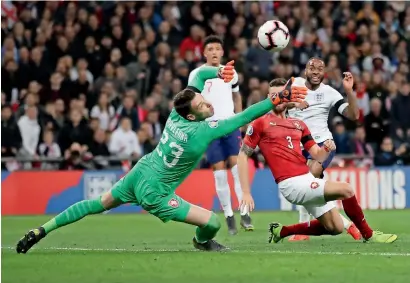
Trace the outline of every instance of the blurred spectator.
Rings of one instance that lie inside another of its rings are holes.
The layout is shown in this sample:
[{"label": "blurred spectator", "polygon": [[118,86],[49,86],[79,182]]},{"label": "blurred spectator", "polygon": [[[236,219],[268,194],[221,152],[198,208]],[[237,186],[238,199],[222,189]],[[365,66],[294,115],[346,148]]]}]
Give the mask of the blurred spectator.
[{"label": "blurred spectator", "polygon": [[54,108],[51,114],[54,119],[59,127],[60,128],[62,128],[65,124],[66,120],[65,113],[66,111],[64,101],[61,99],[57,99],[54,103]]},{"label": "blurred spectator", "polygon": [[374,150],[372,146],[366,142],[366,134],[364,126],[360,126],[355,129],[355,134],[351,142],[352,152],[354,154],[359,157],[367,157],[355,163],[359,167],[367,165],[372,165],[372,160],[375,155]]},{"label": "blurred spectator", "polygon": [[36,158],[38,157],[37,152],[37,148],[40,138],[41,127],[38,122],[38,109],[34,106],[29,106],[26,110],[24,115],[19,119],[18,124],[22,139],[22,147],[20,150],[21,154],[27,157],[31,157]]},{"label": "blurred spectator", "polygon": [[384,75],[387,75],[387,73],[384,73],[389,71],[391,67],[389,58],[381,53],[381,47],[378,43],[372,46],[372,48],[371,55],[367,56],[363,61],[363,70],[376,73],[380,73]]},{"label": "blurred spectator", "polygon": [[147,122],[150,124],[151,128],[151,132],[150,136],[153,136],[154,140],[158,143],[160,139],[162,134],[162,128],[159,122],[159,110],[155,109],[149,111],[147,116],[146,121]]},{"label": "blurred spectator", "polygon": [[142,149],[141,155],[145,155],[153,151],[155,147],[156,144],[152,142],[152,139],[150,139],[150,135],[147,132],[145,128],[146,127],[141,127],[137,132],[138,140],[140,145],[141,151]]},{"label": "blurred spectator", "polygon": [[77,143],[81,145],[85,150],[88,146],[92,139],[92,131],[88,127],[87,123],[82,117],[82,113],[76,109],[72,109],[70,115],[70,119],[67,124],[63,127],[59,136],[59,142],[58,142],[60,146],[62,151],[65,152],[73,143]]},{"label": "blurred spectator", "polygon": [[109,150],[112,155],[123,157],[133,157],[137,158],[141,156],[142,152],[141,147],[139,143],[137,134],[131,129],[131,120],[126,117],[121,118],[120,126],[112,133],[109,146]]},{"label": "blurred spectator", "polygon": [[405,145],[403,144],[400,146],[395,150],[394,149],[393,140],[389,137],[385,137],[382,142],[381,145],[380,151],[375,157],[374,161],[374,165],[379,166],[391,166],[396,164],[399,165],[403,164],[403,159],[402,161],[401,157],[406,151],[407,150]]},{"label": "blurred spectator", "polygon": [[136,89],[142,100],[148,94],[150,77],[151,72],[148,65],[149,59],[150,59],[148,51],[143,51],[138,54],[138,62],[132,62],[126,66],[127,74],[127,80],[126,82],[128,87]]},{"label": "blurred spectator", "polygon": [[29,75],[30,81],[36,81],[40,83],[42,85],[47,85],[45,84],[49,81],[50,75],[50,69],[49,65],[45,59],[43,58],[43,54],[40,48],[36,47],[31,50],[31,58],[30,71],[28,75]]},{"label": "blurred spectator", "polygon": [[15,45],[15,42],[12,36],[10,36],[5,38],[1,49],[1,54],[2,59],[4,59],[6,54],[9,53],[13,56],[10,57],[15,61],[17,62],[19,58],[18,50]]},{"label": "blurred spectator", "polygon": [[410,116],[409,112],[410,106],[410,83],[405,83],[402,87],[398,96],[393,100],[392,105],[391,112],[392,124],[392,128],[396,137],[397,138],[402,141],[410,141]]},{"label": "blurred spectator", "polygon": [[19,120],[17,124],[18,124],[22,138],[23,146],[22,150],[29,155],[32,156],[36,155],[36,151],[40,136],[41,129],[38,120],[38,109],[34,106],[27,106],[25,113]]},{"label": "blurred spectator", "polygon": [[109,104],[108,97],[109,96],[105,93],[101,93],[98,102],[98,104],[94,106],[91,110],[90,117],[99,119],[99,124],[101,129],[105,131],[109,129],[110,124],[115,114],[115,110],[113,106]]},{"label": "blurred spectator", "polygon": [[18,89],[20,84],[20,80],[23,78],[19,76],[18,70],[18,66],[14,60],[9,60],[2,65],[1,73],[2,81],[2,87],[1,85],[2,90],[7,96],[7,101],[11,101],[14,94],[15,97],[14,100],[18,99],[17,98]]},{"label": "blurred spectator", "polygon": [[18,119],[25,114],[27,108],[33,106],[37,108],[38,99],[38,95],[36,95],[32,93],[29,93],[24,96],[24,103],[21,104],[16,113],[16,118]]},{"label": "blurred spectator", "polygon": [[[39,145],[38,149],[38,153],[40,157],[52,157],[56,158],[61,157],[61,151],[59,146],[54,140],[54,135],[52,131],[46,131],[44,132],[43,137],[43,142]],[[46,170],[51,170],[59,168],[58,164],[52,163],[43,162],[41,165],[41,169]]]},{"label": "blurred spectator", "polygon": [[130,63],[135,62],[137,61],[138,55],[136,49],[136,45],[134,40],[132,39],[128,39],[126,43],[126,51],[121,61],[122,65],[126,65]]},{"label": "blurred spectator", "polygon": [[[63,82],[63,78],[60,73],[57,73],[57,72],[52,74],[50,78],[50,82],[49,86],[43,89],[42,90],[40,96],[40,102],[43,104],[50,101],[54,101],[58,99],[62,99],[65,103],[69,103],[71,96],[71,95],[68,89],[64,88],[62,84]],[[77,96],[72,98],[78,98],[78,93]]]},{"label": "blurred spectator", "polygon": [[334,129],[333,137],[335,142],[336,148],[336,153],[339,154],[349,154],[351,153],[350,140],[348,133],[346,131],[342,118],[338,117],[335,117],[333,121],[333,125]]},{"label": "blurred spectator", "polygon": [[370,113],[366,116],[364,120],[365,124],[366,136],[366,141],[371,144],[374,150],[379,145],[386,134],[388,134],[387,128],[388,126],[386,119],[383,118],[381,114],[382,107],[382,103],[379,98],[375,97],[370,102]]},{"label": "blurred spectator", "polygon": [[363,5],[363,9],[360,10],[357,15],[356,18],[359,22],[363,22],[365,23],[378,25],[380,21],[380,17],[379,16],[373,9],[373,3],[371,2],[364,2]]},{"label": "blurred spectator", "polygon": [[118,121],[120,121],[125,117],[130,119],[132,127],[133,132],[134,131],[138,129],[140,125],[140,121],[138,115],[138,113],[134,105],[134,101],[133,97],[129,96],[125,96],[123,100],[123,101],[122,105],[118,107],[117,113],[115,119],[113,119],[112,124],[116,126],[113,127],[116,128],[117,126]]},{"label": "blurred spectator", "polygon": [[104,70],[104,74],[98,78],[95,82],[94,87],[94,91],[98,93],[99,92],[100,92],[102,88],[105,84],[107,82],[111,82],[114,86],[116,91],[120,90],[120,87],[116,78],[115,77],[115,69],[112,63],[109,62],[105,64]]},{"label": "blurred spectator", "polygon": [[200,26],[196,25],[193,25],[190,29],[190,35],[183,40],[179,48],[180,56],[182,58],[186,58],[186,57],[188,53],[192,53],[193,55],[194,61],[198,61],[202,59],[203,50],[203,46],[202,44],[204,36],[204,33]]},{"label": "blurred spectator", "polygon": [[89,92],[91,91],[91,84],[87,79],[87,71],[85,70],[80,70],[78,74],[78,78],[72,82],[72,93],[71,97],[74,98],[84,95],[87,97],[89,96]]},{"label": "blurred spectator", "polygon": [[367,92],[365,84],[361,82],[358,82],[357,85],[355,93],[359,110],[359,121],[362,122],[364,121],[364,117],[369,113],[369,96]]},{"label": "blurred spectator", "polygon": [[81,71],[85,72],[86,78],[86,80],[90,83],[88,84],[92,84],[94,80],[93,74],[88,70],[88,63],[86,59],[82,58],[79,58],[77,62],[75,68],[71,68],[70,73],[70,79],[73,81],[75,81],[80,78],[78,77],[81,75],[79,75]]},{"label": "blurred spectator", "polygon": [[168,21],[164,21],[162,22],[161,22],[157,36],[157,42],[162,42],[166,43],[173,49],[175,49],[182,40],[181,37],[180,33],[173,27],[172,28],[170,24]]},{"label": "blurred spectator", "polygon": [[2,124],[1,131],[2,135],[1,136],[1,156],[6,157],[15,156],[20,148],[22,141],[20,132],[20,128],[18,126],[12,113],[11,107],[8,105],[3,105],[1,112],[1,126]]},{"label": "blurred spectator", "polygon": [[110,153],[107,146],[106,136],[105,132],[101,129],[99,129],[95,131],[93,139],[90,146],[89,152],[93,155],[94,159],[95,166],[97,169],[101,169],[108,166],[109,162],[104,159],[99,158],[102,157],[106,157],[110,156]]},{"label": "blurred spectator", "polygon": [[259,78],[259,79],[268,80],[270,79],[270,70],[273,62],[272,57],[272,53],[267,52],[259,47],[257,39],[252,39],[250,47],[246,53],[246,70],[249,75],[255,76]]},{"label": "blurred spectator", "polygon": [[25,88],[29,85],[30,81],[29,72],[30,74],[30,52],[28,48],[24,46],[20,48],[19,55],[18,71],[19,81],[19,85],[18,89],[20,90]]},{"label": "blurred spectator", "polygon": [[[101,51],[99,46],[96,44],[96,40],[95,37],[99,37],[97,33],[93,33],[92,32],[93,36],[88,36],[85,41],[85,48],[83,55],[84,57],[87,61],[89,65],[89,69],[93,76],[95,78],[99,77],[104,66],[103,55]],[[90,21],[92,18],[96,18],[94,17],[90,17]]]}]

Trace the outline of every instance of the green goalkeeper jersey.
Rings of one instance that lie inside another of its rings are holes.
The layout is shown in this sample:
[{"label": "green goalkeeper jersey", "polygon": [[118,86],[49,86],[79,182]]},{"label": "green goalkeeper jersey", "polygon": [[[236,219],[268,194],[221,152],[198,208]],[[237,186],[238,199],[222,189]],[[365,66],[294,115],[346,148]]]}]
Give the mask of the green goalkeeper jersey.
[{"label": "green goalkeeper jersey", "polygon": [[[182,117],[173,109],[166,123],[161,139],[159,143],[153,152],[143,157],[132,170],[137,170],[152,182],[156,183],[156,189],[161,190],[161,194],[168,194],[174,192],[178,186],[193,170],[197,165],[212,140],[219,138],[232,132],[242,126],[270,111],[273,107],[269,98],[248,108],[244,111],[231,117],[228,119],[216,121],[188,121]],[[189,86],[201,92],[204,86],[204,82],[208,79],[217,77],[218,68],[214,67],[204,66],[197,74],[191,82]]]}]

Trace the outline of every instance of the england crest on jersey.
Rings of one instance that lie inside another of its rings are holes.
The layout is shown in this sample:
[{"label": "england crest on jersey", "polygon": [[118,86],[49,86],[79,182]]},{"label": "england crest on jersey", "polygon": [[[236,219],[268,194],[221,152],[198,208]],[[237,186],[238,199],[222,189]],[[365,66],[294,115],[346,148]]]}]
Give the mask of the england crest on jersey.
[{"label": "england crest on jersey", "polygon": [[324,100],[324,93],[315,93],[315,101],[319,102],[323,102]]}]

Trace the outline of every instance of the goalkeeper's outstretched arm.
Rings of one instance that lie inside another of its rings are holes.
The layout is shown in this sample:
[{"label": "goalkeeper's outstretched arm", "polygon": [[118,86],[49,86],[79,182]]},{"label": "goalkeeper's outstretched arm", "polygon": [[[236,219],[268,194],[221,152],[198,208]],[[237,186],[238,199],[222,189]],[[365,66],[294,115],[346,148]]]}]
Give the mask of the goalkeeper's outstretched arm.
[{"label": "goalkeeper's outstretched arm", "polygon": [[206,136],[210,141],[221,137],[226,135],[243,126],[247,124],[270,111],[275,107],[273,103],[271,97],[264,100],[249,107],[242,112],[235,115],[227,119],[217,121],[209,122],[202,122],[209,124],[206,127]]},{"label": "goalkeeper's outstretched arm", "polygon": [[293,79],[293,78],[287,82],[283,89],[275,93],[269,94],[267,99],[264,100],[251,106],[244,111],[229,118],[224,120],[208,122],[201,122],[204,126],[200,127],[201,134],[203,134],[207,142],[210,142],[215,139],[219,138],[228,134],[252,121],[273,109],[277,105],[283,102],[301,102],[305,97],[307,93],[307,88],[294,86],[290,83]]}]

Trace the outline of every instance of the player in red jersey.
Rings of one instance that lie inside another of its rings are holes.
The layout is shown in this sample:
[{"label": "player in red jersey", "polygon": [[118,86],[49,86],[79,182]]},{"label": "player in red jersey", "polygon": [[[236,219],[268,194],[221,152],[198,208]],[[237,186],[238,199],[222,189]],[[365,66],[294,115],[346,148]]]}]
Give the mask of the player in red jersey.
[{"label": "player in red jersey", "polygon": [[[374,231],[370,228],[358,203],[353,190],[348,183],[328,181],[314,177],[311,173],[301,150],[301,143],[314,159],[320,162],[324,161],[332,150],[336,150],[333,140],[327,140],[322,147],[318,146],[313,139],[308,128],[303,121],[285,117],[286,104],[280,104],[270,113],[257,119],[249,126],[238,157],[238,166],[241,184],[243,192],[243,197],[241,205],[242,209],[254,210],[254,202],[250,192],[250,188],[248,176],[248,158],[258,145],[272,173],[281,193],[291,203],[304,206],[308,212],[317,219],[312,221],[288,226],[277,223],[271,223],[269,227],[270,233],[269,242],[278,242],[285,237],[297,234],[304,235],[336,235],[342,233],[344,229],[343,223],[338,211],[335,206],[333,200],[341,200],[346,214],[358,228],[365,241],[384,243],[393,243],[397,238],[396,234],[385,234],[379,231]],[[275,79],[270,84],[275,87],[274,91],[280,91],[287,82],[283,79]]]}]

